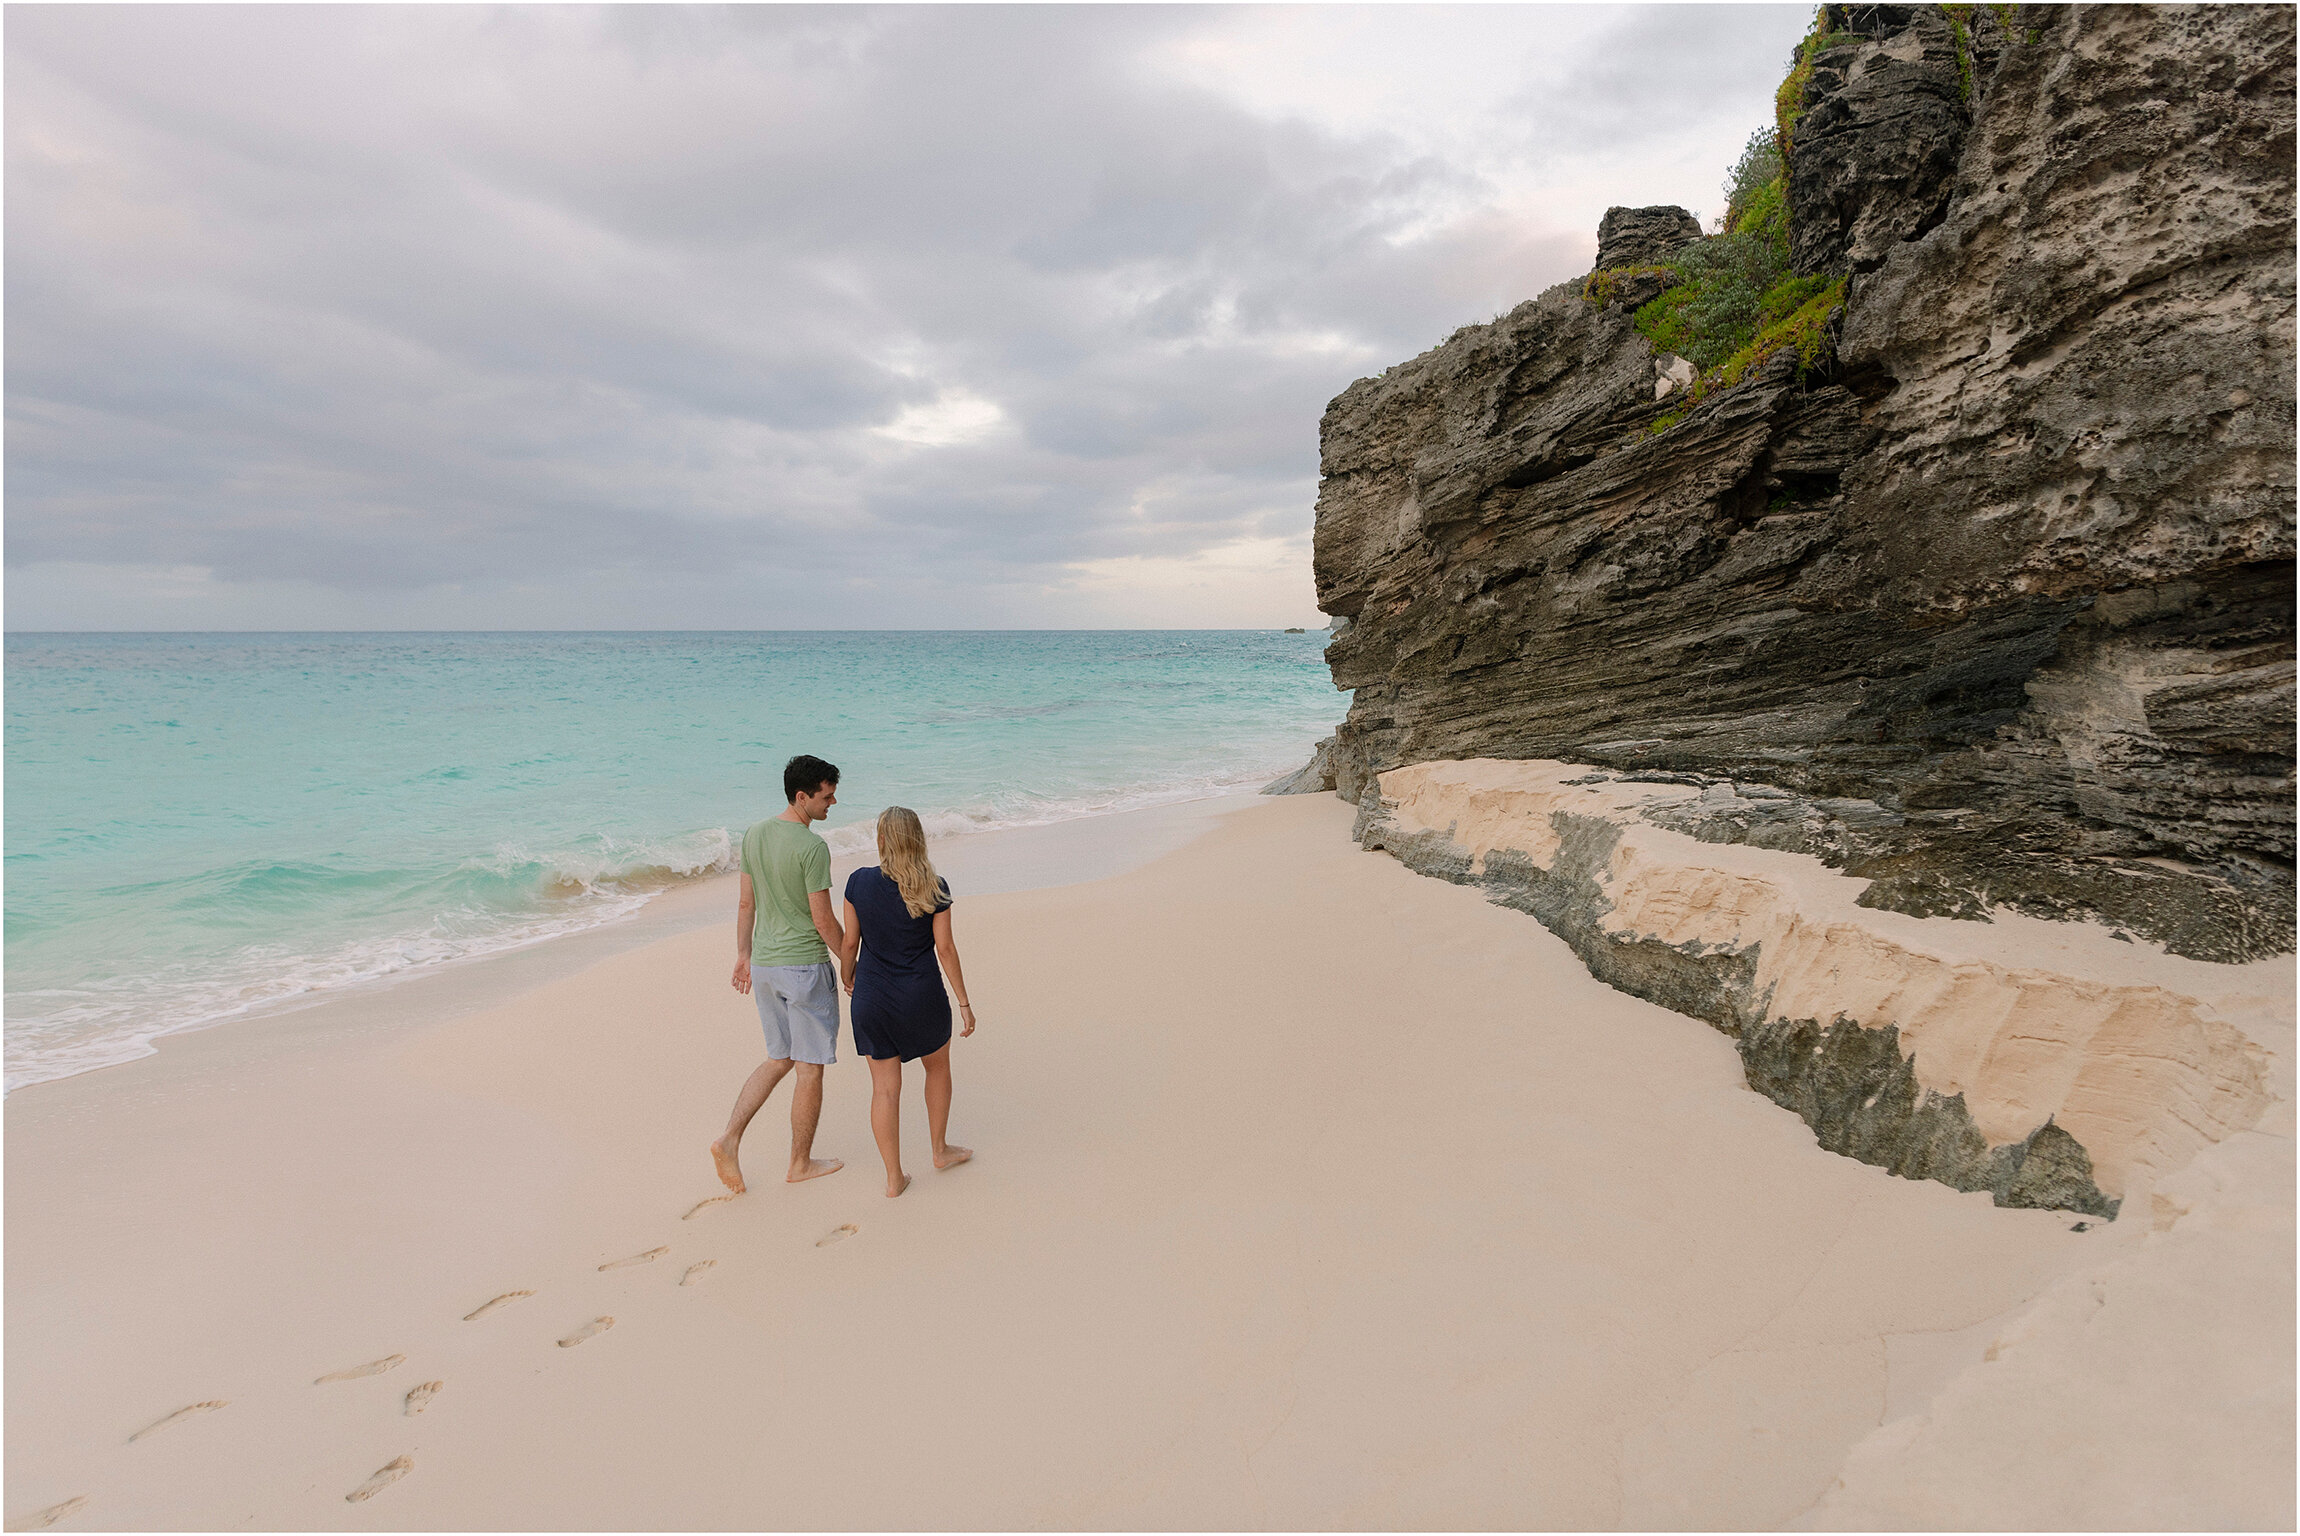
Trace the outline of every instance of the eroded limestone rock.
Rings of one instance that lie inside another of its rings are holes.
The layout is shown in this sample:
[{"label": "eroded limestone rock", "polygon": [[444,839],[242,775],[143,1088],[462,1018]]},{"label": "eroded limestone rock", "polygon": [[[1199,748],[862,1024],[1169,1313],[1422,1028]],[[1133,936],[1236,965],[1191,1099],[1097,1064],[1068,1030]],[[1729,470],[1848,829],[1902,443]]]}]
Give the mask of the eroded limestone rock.
[{"label": "eroded limestone rock", "polygon": [[1614,207],[1607,210],[1599,225],[1596,269],[1660,264],[1684,244],[1701,236],[1699,221],[1686,209],[1671,204],[1638,208]]},{"label": "eroded limestone rock", "polygon": [[1992,925],[1917,918],[1860,905],[1861,884],[1807,856],[1703,834],[1713,823],[1790,797],[1674,774],[1620,774],[1557,762],[1478,761],[1422,764],[1386,772],[1360,802],[1357,837],[1421,872],[1469,885],[1540,920],[1608,984],[1712,1023],[1735,1038],[1749,1085],[1806,1119],[1822,1146],[1903,1175],[1991,1193],[1998,1203],[2114,1216],[2124,1195],[2258,1120],[2271,1102],[2267,1056],[2246,1029],[2286,1008],[2276,987],[2289,964],[2217,965],[2169,955],[2097,927],[2011,917]]},{"label": "eroded limestone rock", "polygon": [[1329,736],[1316,744],[1311,759],[1304,766],[1265,785],[1259,793],[1266,795],[1284,795],[1329,792],[1335,789],[1333,754],[1334,738]]},{"label": "eroded limestone rock", "polygon": [[1784,355],[1655,437],[1660,377],[1627,303],[1589,304],[1571,282],[1339,396],[1324,415],[1315,559],[1320,605],[1339,620],[1327,659],[1354,701],[1332,751],[1336,788],[1355,801],[1386,768],[1446,758],[1554,758],[1731,781],[1745,806],[1705,820],[1701,837],[1814,854],[1866,882],[1864,904],[1917,915],[2100,918],[2187,956],[2236,961],[2293,947],[2294,17],[2290,8],[2020,7],[2007,28],[1987,6],[1965,11],[1964,63],[1937,7],[1831,7],[1849,40],[1818,59],[1790,159],[1799,259],[1853,268],[1838,372],[1800,379]]},{"label": "eroded limestone rock", "polygon": [[[1791,141],[1792,262],[1799,273],[1869,272],[1880,266],[1896,244],[1915,239],[1942,222],[1970,118],[1955,24],[1936,5],[1838,5],[1831,8],[1831,33],[1841,41],[1816,56]],[[1994,12],[1983,21],[1965,22],[1967,42],[1975,29],[1997,30]]]}]

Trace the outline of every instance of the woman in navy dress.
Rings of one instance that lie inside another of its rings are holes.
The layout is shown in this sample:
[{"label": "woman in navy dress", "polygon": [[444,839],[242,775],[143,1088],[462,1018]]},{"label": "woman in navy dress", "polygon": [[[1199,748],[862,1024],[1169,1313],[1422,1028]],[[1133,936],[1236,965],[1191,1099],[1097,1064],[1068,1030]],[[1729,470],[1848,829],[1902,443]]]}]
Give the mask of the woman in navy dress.
[{"label": "woman in navy dress", "polygon": [[899,1107],[903,1062],[923,1060],[931,1152],[935,1168],[944,1170],[969,1160],[972,1151],[946,1143],[951,1091],[949,1055],[953,1021],[942,975],[958,1003],[962,1036],[971,1035],[975,1026],[952,930],[950,893],[929,862],[922,824],[913,810],[892,806],[881,813],[876,828],[881,865],[856,869],[844,888],[846,945],[841,957],[842,981],[851,996],[850,1015],[857,1052],[869,1059],[873,1083],[872,1128],[887,1171],[887,1197],[901,1196],[910,1181],[900,1168]]}]

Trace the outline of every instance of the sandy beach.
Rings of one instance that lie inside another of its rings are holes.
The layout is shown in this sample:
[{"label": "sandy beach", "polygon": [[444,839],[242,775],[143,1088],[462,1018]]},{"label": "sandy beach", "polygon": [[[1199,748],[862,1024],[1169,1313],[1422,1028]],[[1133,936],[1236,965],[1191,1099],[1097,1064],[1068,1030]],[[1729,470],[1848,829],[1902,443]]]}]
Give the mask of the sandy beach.
[{"label": "sandy beach", "polygon": [[727,882],[674,893],[621,934],[530,951],[446,1008],[447,981],[166,1040],[154,1058],[17,1092],[7,1110],[7,1521],[70,1528],[1733,1528],[1825,1526],[2262,1527],[2292,1523],[2291,1063],[2281,1059],[2270,1118],[2209,1152],[2217,1181],[2192,1220],[2089,1223],[1902,1178],[1819,1149],[1805,1124],[1748,1089],[1724,1035],[1599,983],[1538,923],[1351,844],[1351,806],[1318,796],[1221,802],[953,852],[959,935],[982,1028],[956,1046],[953,1134],[977,1160],[934,1173],[913,1071],[904,1107],[911,1192],[885,1200],[867,1125],[868,1074],[843,1038],[815,1150],[847,1168],[803,1186],[780,1183],[787,1098],[771,1101],[745,1148],[751,1192],[722,1200],[704,1149],[761,1048],[751,1003],[730,991]]}]

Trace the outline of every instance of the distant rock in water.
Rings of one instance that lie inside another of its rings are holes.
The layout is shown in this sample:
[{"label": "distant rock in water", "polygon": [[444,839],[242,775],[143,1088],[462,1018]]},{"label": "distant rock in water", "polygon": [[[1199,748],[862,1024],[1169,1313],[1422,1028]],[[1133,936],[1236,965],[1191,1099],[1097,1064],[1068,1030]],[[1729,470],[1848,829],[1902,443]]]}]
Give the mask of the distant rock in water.
[{"label": "distant rock in water", "polygon": [[[1979,920],[1993,909],[2106,920],[2188,957],[2232,962],[2291,950],[2294,936],[2294,13],[2289,7],[1828,6],[1788,85],[1786,201],[1794,272],[1850,283],[1819,361],[1783,351],[1692,387],[1634,324],[1644,294],[1574,280],[1341,394],[1324,414],[1314,564],[1334,680],[1356,697],[1316,776],[1363,804],[1382,770],[1447,759],[1554,759],[1778,790],[1761,813],[1715,820],[1700,836],[1810,854],[1869,883],[1864,906]],[[1602,268],[1648,266],[1699,232],[1682,208],[1614,208],[1599,231]]]},{"label": "distant rock in water", "polygon": [[1283,632],[1289,634],[1300,634],[1306,632],[1304,628],[1300,627],[1287,627]]}]

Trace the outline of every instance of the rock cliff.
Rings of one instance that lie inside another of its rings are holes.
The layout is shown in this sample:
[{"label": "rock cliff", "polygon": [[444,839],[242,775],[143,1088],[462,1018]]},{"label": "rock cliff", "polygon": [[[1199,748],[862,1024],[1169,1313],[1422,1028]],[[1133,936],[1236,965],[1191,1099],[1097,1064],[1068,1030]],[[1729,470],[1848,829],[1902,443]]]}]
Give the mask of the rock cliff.
[{"label": "rock cliff", "polygon": [[[1778,787],[1786,796],[1702,834],[1814,854],[1868,883],[1867,905],[1979,919],[1992,910],[2101,919],[2188,956],[2237,961],[2293,946],[2294,16],[2288,8],[1830,6],[1805,68],[1787,182],[1796,269],[1850,277],[1832,362],[1803,374],[1784,352],[1655,433],[1691,372],[1639,335],[1626,297],[1565,284],[1341,394],[1324,415],[1315,561],[1320,605],[1340,621],[1327,658],[1355,699],[1319,776],[1356,801],[1385,768],[1449,758],[1549,758]],[[1678,209],[1615,209],[1603,235],[1610,264],[1648,261],[1691,221]]]},{"label": "rock cliff", "polygon": [[[1562,285],[1338,396],[1324,415],[1314,564],[1335,682],[1356,694],[1338,734],[1287,788],[1331,787],[1362,806],[1361,837],[1436,875],[1494,883],[1446,828],[1406,826],[1379,776],[1420,763],[1549,759],[1683,792],[1645,817],[1703,842],[1810,855],[1851,878],[1860,906],[1929,919],[2086,918],[2190,960],[2231,964],[2290,952],[2294,937],[2294,12],[2285,8],[1829,6],[1787,86],[1789,253],[1795,272],[1849,283],[1820,364],[1783,351],[1691,392],[1692,366],[1652,347],[1632,315],[1661,285],[1648,267],[1691,222],[1681,209],[1623,208],[1607,214],[1597,278]],[[1744,985],[1710,938],[1694,938],[1676,961],[1621,963],[1615,983],[1712,1018],[1742,1039],[1752,1085],[1801,1112],[1838,1151],[2017,1202],[2109,1212],[2089,1151],[2063,1129],[1975,1125],[1943,1110],[1906,1022],[1875,1011],[1788,1018]],[[1624,937],[1603,928],[1613,895],[1594,887],[1564,905],[1556,882],[1494,892],[1543,918],[1606,974]]]}]

